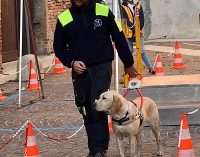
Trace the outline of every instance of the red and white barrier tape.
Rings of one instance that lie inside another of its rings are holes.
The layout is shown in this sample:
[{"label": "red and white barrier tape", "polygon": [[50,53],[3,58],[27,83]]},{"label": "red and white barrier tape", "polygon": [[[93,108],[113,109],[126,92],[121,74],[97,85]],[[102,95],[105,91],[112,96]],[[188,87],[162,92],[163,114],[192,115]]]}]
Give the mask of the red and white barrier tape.
[{"label": "red and white barrier tape", "polygon": [[200,108],[199,108],[195,110],[190,112],[184,113],[186,115],[191,115],[199,111],[200,109]]},{"label": "red and white barrier tape", "polygon": [[[162,58],[166,58],[170,56],[173,52],[172,51],[166,56],[164,56],[160,54]],[[156,56],[155,62],[154,60],[153,68],[155,68],[155,66],[157,61],[158,53]],[[173,50],[175,50],[174,47]]]},{"label": "red and white barrier tape", "polygon": [[187,43],[183,43],[181,44],[187,45],[200,47],[200,45],[198,44],[193,44]]},{"label": "red and white barrier tape", "polygon": [[54,141],[61,142],[66,141],[74,136],[79,132],[81,131],[81,130],[84,126],[84,124],[73,134],[71,136],[64,138],[57,138],[51,137],[47,135],[41,131],[33,124],[32,124],[37,131],[42,135],[47,138]]},{"label": "red and white barrier tape", "polygon": [[53,60],[48,70],[45,72],[43,73],[45,74],[49,72],[54,64],[55,58],[57,57],[54,56]]},{"label": "red and white barrier tape", "polygon": [[[0,77],[0,78],[4,78],[11,75],[15,75],[19,73],[20,70],[14,73],[9,74],[5,72],[6,73],[1,74],[4,76]],[[55,55],[53,59],[53,60],[49,68],[45,73],[45,74],[49,72],[54,64],[55,59]],[[28,64],[24,66],[21,70],[22,72],[26,67],[27,69],[27,67],[29,63],[26,63]]]},{"label": "red and white barrier tape", "polygon": [[29,121],[28,120],[23,124],[25,125],[21,125],[23,126],[12,136],[9,140],[2,144],[0,144],[0,151],[2,149],[12,141],[21,131],[27,124]]},{"label": "red and white barrier tape", "polygon": [[[5,76],[0,77],[0,78],[4,78],[8,76],[18,74],[20,70],[16,72],[11,74],[7,74],[5,73],[6,74],[3,73],[2,75],[7,75]],[[27,65],[25,65],[21,70],[21,71],[25,69],[26,67],[27,69]]]},{"label": "red and white barrier tape", "polygon": [[152,68],[154,69],[157,61],[158,54],[157,53],[156,58],[155,60]]}]

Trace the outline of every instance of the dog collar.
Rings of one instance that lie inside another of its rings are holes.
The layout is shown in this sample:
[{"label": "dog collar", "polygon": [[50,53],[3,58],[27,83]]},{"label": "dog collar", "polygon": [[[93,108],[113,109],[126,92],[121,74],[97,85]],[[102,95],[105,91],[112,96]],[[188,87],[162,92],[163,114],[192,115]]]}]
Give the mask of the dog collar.
[{"label": "dog collar", "polygon": [[143,119],[143,115],[140,109],[137,109],[136,114],[134,114],[129,117],[128,118],[129,112],[129,107],[128,110],[123,118],[119,119],[119,120],[112,118],[113,124],[122,126],[127,125],[132,122],[139,118],[140,120],[140,127],[142,125]]},{"label": "dog collar", "polygon": [[[113,118],[112,119],[113,123],[117,125],[126,125],[130,123],[131,123],[130,118],[131,117],[127,117],[129,114],[128,110],[126,114],[123,118],[122,118],[118,120],[117,120]],[[128,123],[127,124],[127,122],[128,122]]]}]

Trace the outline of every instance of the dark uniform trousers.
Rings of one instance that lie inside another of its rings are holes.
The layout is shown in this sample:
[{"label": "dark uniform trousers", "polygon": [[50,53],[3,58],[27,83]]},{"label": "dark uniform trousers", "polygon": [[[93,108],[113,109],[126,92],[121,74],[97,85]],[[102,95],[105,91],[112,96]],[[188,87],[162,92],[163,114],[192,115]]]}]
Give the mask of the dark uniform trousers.
[{"label": "dark uniform trousers", "polygon": [[76,104],[83,116],[85,128],[87,133],[88,139],[89,155],[93,154],[97,152],[104,152],[108,149],[109,139],[109,133],[107,117],[106,113],[95,111],[94,106],[94,101],[99,98],[100,94],[106,91],[110,88],[111,79],[112,75],[112,63],[110,62],[103,62],[105,63],[98,64],[88,67],[84,74],[79,75],[72,71],[72,76],[74,89],[75,99]]}]

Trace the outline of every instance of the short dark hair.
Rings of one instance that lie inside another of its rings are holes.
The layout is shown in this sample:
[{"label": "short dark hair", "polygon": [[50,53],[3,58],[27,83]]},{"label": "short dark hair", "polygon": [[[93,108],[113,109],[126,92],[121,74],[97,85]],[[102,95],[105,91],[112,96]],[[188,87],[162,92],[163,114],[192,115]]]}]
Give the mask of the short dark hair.
[{"label": "short dark hair", "polygon": [[122,5],[127,5],[127,0],[122,0]]}]

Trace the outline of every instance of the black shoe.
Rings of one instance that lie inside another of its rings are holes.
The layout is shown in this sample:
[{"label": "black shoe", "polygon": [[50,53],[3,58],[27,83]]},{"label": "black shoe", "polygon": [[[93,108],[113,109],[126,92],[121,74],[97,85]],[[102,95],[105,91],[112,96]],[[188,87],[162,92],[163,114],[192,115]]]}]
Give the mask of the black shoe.
[{"label": "black shoe", "polygon": [[149,74],[155,75],[155,71],[153,69],[149,69]]},{"label": "black shoe", "polygon": [[105,154],[106,153],[98,152],[94,154],[93,157],[106,157]]}]

